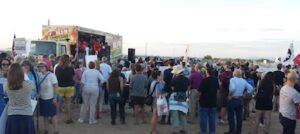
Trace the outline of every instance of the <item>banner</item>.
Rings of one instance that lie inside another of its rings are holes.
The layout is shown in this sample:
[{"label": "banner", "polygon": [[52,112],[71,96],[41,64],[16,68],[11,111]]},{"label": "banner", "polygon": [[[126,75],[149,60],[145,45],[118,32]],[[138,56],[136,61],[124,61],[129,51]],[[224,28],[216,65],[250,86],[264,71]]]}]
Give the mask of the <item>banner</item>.
[{"label": "banner", "polygon": [[113,59],[122,55],[122,37],[120,36],[110,35],[106,35],[106,41],[111,48],[111,58]]},{"label": "banner", "polygon": [[93,61],[93,62],[97,61],[97,55],[86,55],[85,58],[87,68],[88,68],[89,62]]},{"label": "banner", "polygon": [[77,39],[78,35],[77,28],[76,26],[43,26],[42,29],[42,40],[46,40],[61,41],[66,41],[66,39],[69,39],[69,43],[71,44],[75,44],[77,43]]},{"label": "banner", "polygon": [[19,55],[25,55],[26,53],[26,39],[24,38],[15,38],[14,41],[14,49],[16,54]]}]

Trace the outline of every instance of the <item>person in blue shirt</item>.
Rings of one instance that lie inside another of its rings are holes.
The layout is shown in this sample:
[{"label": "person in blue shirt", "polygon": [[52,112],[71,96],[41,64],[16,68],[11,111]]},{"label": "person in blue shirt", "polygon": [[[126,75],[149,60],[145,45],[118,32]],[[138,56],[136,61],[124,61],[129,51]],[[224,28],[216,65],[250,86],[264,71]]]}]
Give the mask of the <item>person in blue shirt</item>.
[{"label": "person in blue shirt", "polygon": [[163,88],[164,88],[164,84],[162,80],[162,75],[161,71],[157,71],[157,70],[152,73],[152,75],[153,81],[151,82],[150,89],[150,93],[152,93],[153,91],[152,97],[153,97],[155,101],[153,103],[152,108],[153,112],[152,110],[151,128],[151,134],[156,134],[158,133],[157,126],[157,122],[158,118],[157,111],[156,101],[158,97],[162,96],[166,96],[167,94],[168,93],[164,93]]},{"label": "person in blue shirt", "polygon": [[3,86],[6,81],[6,77],[5,76],[8,70],[10,63],[10,61],[6,59],[4,59],[0,61],[0,117],[5,107],[6,103],[5,98],[6,98],[4,90],[4,87]]},{"label": "person in blue shirt", "polygon": [[[246,88],[244,92],[243,103],[244,108],[243,111],[243,120],[246,120],[249,116],[250,118],[250,107],[249,109],[250,102],[252,99],[252,94],[247,93],[246,90]],[[243,77],[247,82],[249,84],[253,87],[254,87],[254,81],[251,77],[251,75],[249,71],[245,71],[243,75]]]},{"label": "person in blue shirt", "polygon": [[[37,73],[37,72],[33,65],[28,60],[24,60],[26,61],[23,61],[21,65],[22,65],[24,73],[26,74],[29,79],[30,80],[34,83],[36,88],[38,88],[39,79]],[[35,91],[39,91],[34,89],[33,89],[31,97],[33,99],[35,99],[37,94]]]},{"label": "person in blue shirt", "polygon": [[[236,69],[233,74],[234,78],[230,79],[229,92],[228,113],[228,118],[229,128],[229,132],[224,133],[227,134],[241,134],[242,132],[242,120],[243,102],[242,104],[243,95],[245,92],[249,93],[249,94],[253,92],[253,88],[246,80],[242,78],[242,71],[238,69]],[[233,116],[236,116],[236,122],[234,121],[235,117]]]}]

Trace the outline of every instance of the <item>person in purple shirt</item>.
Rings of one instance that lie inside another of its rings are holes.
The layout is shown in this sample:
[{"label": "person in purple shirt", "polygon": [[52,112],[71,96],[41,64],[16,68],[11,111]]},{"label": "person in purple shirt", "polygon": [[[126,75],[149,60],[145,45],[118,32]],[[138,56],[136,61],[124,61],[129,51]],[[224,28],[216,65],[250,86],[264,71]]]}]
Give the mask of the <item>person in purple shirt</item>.
[{"label": "person in purple shirt", "polygon": [[190,84],[191,84],[191,88],[189,92],[189,108],[188,119],[188,123],[192,123],[191,124],[195,123],[196,116],[197,108],[199,101],[198,102],[199,94],[197,90],[200,88],[201,83],[203,79],[203,75],[200,73],[202,68],[201,64],[197,63],[193,69],[192,68],[191,74],[189,78]]}]

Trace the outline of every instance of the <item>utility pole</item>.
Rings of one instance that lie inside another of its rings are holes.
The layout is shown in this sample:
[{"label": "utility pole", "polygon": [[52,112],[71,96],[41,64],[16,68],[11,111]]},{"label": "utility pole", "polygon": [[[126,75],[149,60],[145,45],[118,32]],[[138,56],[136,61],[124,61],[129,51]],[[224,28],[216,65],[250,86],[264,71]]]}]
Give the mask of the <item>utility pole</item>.
[{"label": "utility pole", "polygon": [[50,19],[48,19],[48,26],[50,26]]},{"label": "utility pole", "polygon": [[145,56],[147,56],[147,47],[148,45],[146,40],[145,49]]}]

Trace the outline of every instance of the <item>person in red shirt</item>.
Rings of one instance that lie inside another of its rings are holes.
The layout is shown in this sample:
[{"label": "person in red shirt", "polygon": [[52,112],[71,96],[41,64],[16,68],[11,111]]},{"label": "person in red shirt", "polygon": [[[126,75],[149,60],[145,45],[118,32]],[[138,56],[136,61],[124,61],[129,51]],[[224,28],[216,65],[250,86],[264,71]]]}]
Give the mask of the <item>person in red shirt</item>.
[{"label": "person in red shirt", "polygon": [[224,71],[219,75],[220,85],[221,90],[220,91],[220,106],[219,119],[219,123],[223,125],[225,124],[225,123],[226,109],[228,105],[228,101],[229,89],[230,80],[233,76],[231,69],[231,63],[227,62],[229,63],[224,64],[223,69],[224,67]]},{"label": "person in red shirt", "polygon": [[93,45],[93,49],[95,54],[97,54],[101,51],[101,47],[100,40],[99,39],[95,39]]},{"label": "person in red shirt", "polygon": [[49,71],[53,71],[53,68],[52,63],[48,56],[46,55],[44,55],[43,58],[43,62],[45,62],[46,63],[49,70]]},{"label": "person in red shirt", "polygon": [[79,41],[79,52],[81,53],[85,53],[87,45],[88,44],[84,41]]}]

